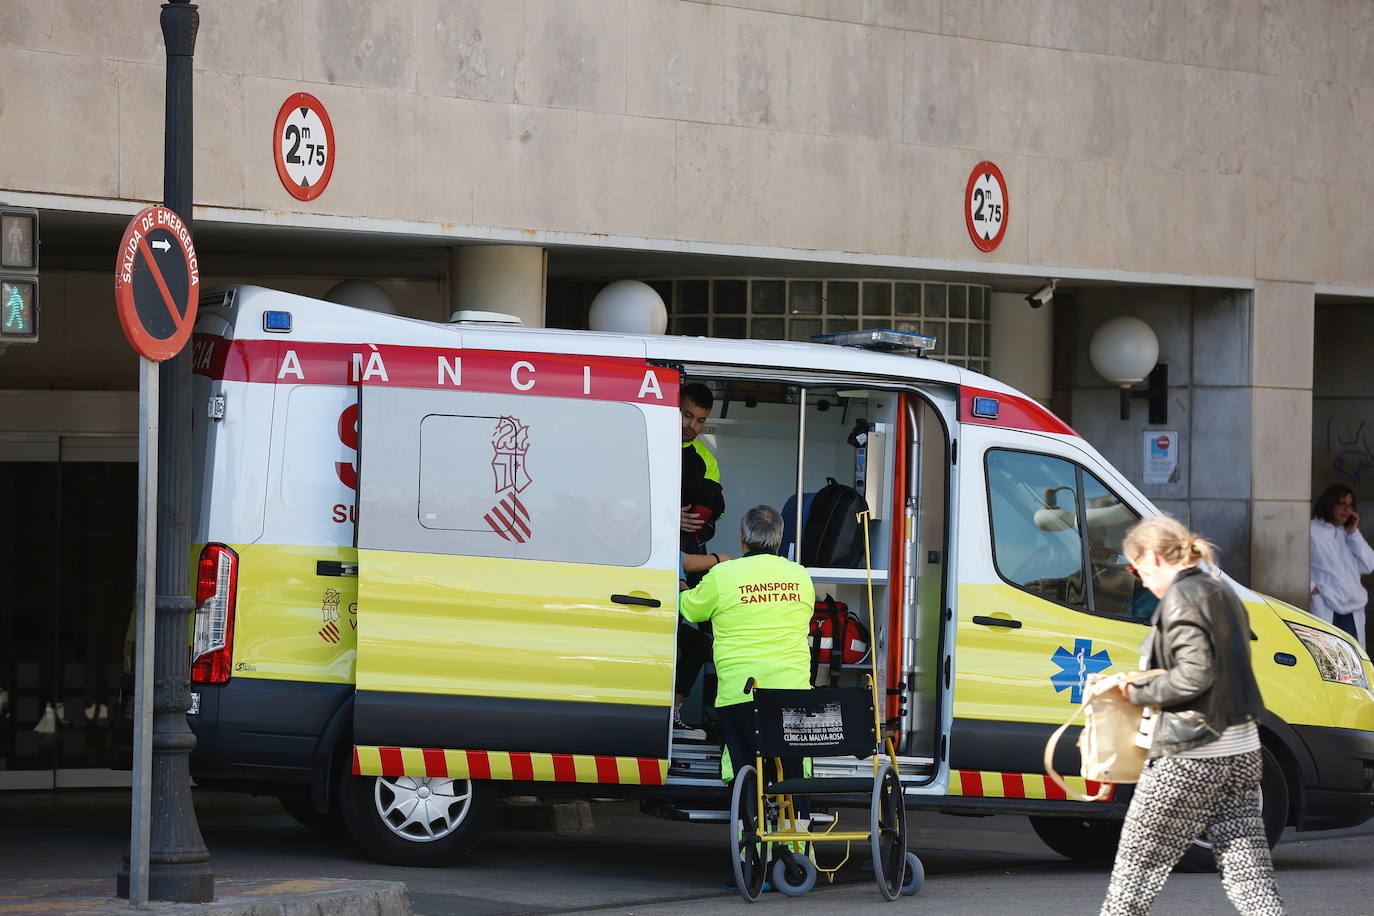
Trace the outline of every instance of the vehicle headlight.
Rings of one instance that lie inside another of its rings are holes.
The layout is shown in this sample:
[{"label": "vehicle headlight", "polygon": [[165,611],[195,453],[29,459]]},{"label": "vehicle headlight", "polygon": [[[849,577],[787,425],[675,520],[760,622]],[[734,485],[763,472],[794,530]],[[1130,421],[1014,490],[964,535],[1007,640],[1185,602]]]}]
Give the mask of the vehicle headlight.
[{"label": "vehicle headlight", "polygon": [[1325,681],[1367,688],[1368,683],[1358,651],[1350,642],[1336,635],[1302,624],[1287,622],[1290,628],[1311,654],[1321,677]]}]

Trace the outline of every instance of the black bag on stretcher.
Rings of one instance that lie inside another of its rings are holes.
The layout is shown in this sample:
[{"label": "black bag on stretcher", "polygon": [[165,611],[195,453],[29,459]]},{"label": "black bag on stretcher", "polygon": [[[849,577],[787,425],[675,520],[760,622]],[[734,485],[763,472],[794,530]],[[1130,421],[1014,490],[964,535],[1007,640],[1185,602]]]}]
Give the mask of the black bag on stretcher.
[{"label": "black bag on stretcher", "polygon": [[811,681],[814,687],[837,686],[842,666],[859,664],[868,657],[870,649],[869,633],[855,614],[850,611],[846,603],[835,601],[829,594],[824,599],[817,602],[810,626]]}]

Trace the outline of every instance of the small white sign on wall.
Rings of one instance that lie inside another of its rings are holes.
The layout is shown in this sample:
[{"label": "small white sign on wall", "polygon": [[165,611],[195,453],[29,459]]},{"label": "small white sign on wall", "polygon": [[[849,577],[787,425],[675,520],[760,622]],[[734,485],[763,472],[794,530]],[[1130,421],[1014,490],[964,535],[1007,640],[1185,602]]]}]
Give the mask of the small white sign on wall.
[{"label": "small white sign on wall", "polygon": [[1177,478],[1179,438],[1177,431],[1146,430],[1143,435],[1144,446],[1143,479],[1144,484],[1163,484],[1172,482]]}]

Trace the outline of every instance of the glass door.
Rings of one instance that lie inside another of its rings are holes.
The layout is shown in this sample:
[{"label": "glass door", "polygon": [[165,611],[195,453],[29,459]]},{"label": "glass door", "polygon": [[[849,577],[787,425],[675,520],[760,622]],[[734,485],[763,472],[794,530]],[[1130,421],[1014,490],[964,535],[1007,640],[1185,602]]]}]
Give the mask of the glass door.
[{"label": "glass door", "polygon": [[127,632],[133,600],[136,517],[136,462],[78,461],[0,461],[0,789],[127,784],[127,774],[109,772],[108,748],[111,724],[117,714]]}]

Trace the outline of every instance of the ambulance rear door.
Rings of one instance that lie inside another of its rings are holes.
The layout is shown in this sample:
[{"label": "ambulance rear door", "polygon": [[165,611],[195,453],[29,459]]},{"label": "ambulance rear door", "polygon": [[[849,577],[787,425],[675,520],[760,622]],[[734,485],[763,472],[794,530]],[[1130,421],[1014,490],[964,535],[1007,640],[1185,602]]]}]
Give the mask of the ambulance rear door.
[{"label": "ambulance rear door", "polygon": [[377,377],[361,385],[359,501],[359,625],[355,720],[356,772],[586,782],[661,783],[666,775],[674,667],[678,555],[679,424],[677,372],[633,359],[467,349],[438,353],[432,373],[399,387]]}]

